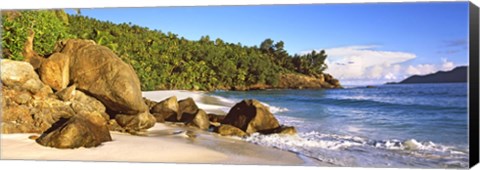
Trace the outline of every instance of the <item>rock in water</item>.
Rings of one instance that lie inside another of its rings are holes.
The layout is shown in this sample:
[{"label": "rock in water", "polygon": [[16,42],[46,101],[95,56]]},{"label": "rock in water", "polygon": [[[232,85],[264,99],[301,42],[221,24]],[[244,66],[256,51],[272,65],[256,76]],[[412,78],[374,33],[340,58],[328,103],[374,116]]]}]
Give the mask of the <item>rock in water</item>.
[{"label": "rock in water", "polygon": [[270,134],[275,133],[287,135],[293,135],[297,134],[296,128],[292,126],[283,126],[283,125],[275,129],[259,131],[259,133],[266,134]]},{"label": "rock in water", "polygon": [[97,45],[92,41],[86,40],[71,39],[71,40],[62,41],[56,46],[56,51],[69,56],[70,60],[69,68],[70,70],[70,82],[76,84],[78,89],[84,91],[98,99],[110,110],[117,113],[134,115],[148,111],[148,107],[144,102],[141,95],[140,81],[132,67],[124,62],[108,48],[103,46]]},{"label": "rock in water", "polygon": [[59,53],[54,53],[56,54],[51,55],[48,59],[44,61],[39,70],[39,74],[42,81],[49,86],[57,91],[66,88],[69,83],[69,68],[70,58],[67,56],[63,54]]},{"label": "rock in water", "polygon": [[172,96],[154,105],[150,110],[150,111],[155,117],[158,123],[159,122],[163,122],[166,120],[178,120],[177,118],[179,107],[176,96]]},{"label": "rock in water", "polygon": [[[62,119],[57,122],[49,129],[42,134],[36,141],[38,143],[42,145],[51,147],[60,148],[71,148],[86,147],[86,148],[99,146],[101,143],[112,140],[110,135],[109,130],[106,125],[105,121],[97,121],[102,119],[101,116],[83,116],[77,115],[67,119]],[[88,120],[93,118],[91,117],[98,117],[98,119]]]},{"label": "rock in water", "polygon": [[251,100],[244,100],[234,106],[229,112],[221,123],[231,125],[240,129],[248,134],[251,134],[260,131],[266,131],[276,129],[280,127],[278,120],[274,116],[269,110],[270,109],[259,102],[260,101],[249,99]]},{"label": "rock in water", "polygon": [[238,128],[233,126],[224,124],[225,125],[220,125],[220,126],[215,128],[214,131],[223,136],[232,136],[245,137],[248,135],[245,132]]},{"label": "rock in water", "polygon": [[5,59],[1,59],[1,80],[3,85],[7,86],[13,88],[11,89],[25,90],[29,91],[35,94],[38,93],[45,95],[52,93],[51,88],[43,84],[39,78],[37,74],[36,74],[32,65],[26,62],[16,61]]}]

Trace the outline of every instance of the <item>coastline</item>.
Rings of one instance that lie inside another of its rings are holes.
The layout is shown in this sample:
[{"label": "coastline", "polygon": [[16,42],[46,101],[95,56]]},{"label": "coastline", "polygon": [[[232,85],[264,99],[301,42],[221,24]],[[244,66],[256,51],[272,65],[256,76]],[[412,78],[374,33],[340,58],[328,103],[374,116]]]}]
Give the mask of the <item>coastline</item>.
[{"label": "coastline", "polygon": [[[29,139],[29,136],[39,134],[2,134],[1,139],[1,145],[0,158],[10,160],[59,160],[68,161],[133,162],[181,163],[201,163],[224,164],[234,164],[279,165],[317,165],[328,166],[328,164],[313,160],[303,160],[294,153],[253,144],[237,139],[226,137],[222,137],[209,132],[202,132],[198,130],[159,123],[157,123],[154,127],[148,130],[148,135],[144,136],[135,136],[111,131],[113,140],[95,148],[59,149],[41,146],[33,140]],[[192,138],[185,134],[186,131],[195,133],[196,137]]]},{"label": "coastline", "polygon": [[[28,137],[40,134],[1,134],[1,148],[0,155],[1,159],[54,160],[85,161],[110,161],[143,162],[182,163],[203,163],[226,164],[246,164],[269,165],[303,165],[332,166],[327,163],[312,159],[299,156],[295,153],[250,143],[234,137],[224,137],[214,133],[178,125],[171,123],[156,123],[154,127],[147,130],[147,132],[141,136],[137,136],[111,131],[113,141],[104,143],[98,147],[92,148],[64,149],[59,149],[41,146]],[[151,100],[160,101],[174,95],[180,99],[191,97],[195,100],[200,108],[204,109],[208,112],[219,113],[230,107],[220,105],[219,101],[203,103],[202,101],[209,100],[207,95],[202,92],[180,91],[174,90],[172,91],[161,91],[143,92],[143,96]]]}]

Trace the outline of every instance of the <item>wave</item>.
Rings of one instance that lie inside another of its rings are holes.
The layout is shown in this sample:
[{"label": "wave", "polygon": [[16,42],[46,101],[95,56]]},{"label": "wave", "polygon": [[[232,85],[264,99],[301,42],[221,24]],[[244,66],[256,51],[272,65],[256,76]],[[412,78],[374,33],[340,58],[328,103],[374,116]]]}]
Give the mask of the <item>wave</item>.
[{"label": "wave", "polygon": [[424,159],[440,159],[458,166],[463,167],[468,166],[468,150],[462,150],[452,146],[437,144],[431,141],[419,141],[415,139],[401,140],[394,139],[382,140],[371,140],[366,138],[355,136],[331,134],[324,134],[314,131],[303,133],[295,135],[284,135],[278,134],[264,135],[256,133],[244,139],[248,142],[289,151],[330,163],[341,166],[352,165],[341,161],[345,159],[341,155],[339,159],[334,157],[340,153],[344,154],[347,151],[363,150],[365,152],[369,152],[373,155],[375,154],[375,150],[380,150],[398,153],[412,157]]},{"label": "wave", "polygon": [[262,102],[261,102],[262,104],[269,108],[270,112],[273,113],[278,113],[285,112],[289,111],[289,109],[284,107],[281,107],[273,106],[269,104]]}]

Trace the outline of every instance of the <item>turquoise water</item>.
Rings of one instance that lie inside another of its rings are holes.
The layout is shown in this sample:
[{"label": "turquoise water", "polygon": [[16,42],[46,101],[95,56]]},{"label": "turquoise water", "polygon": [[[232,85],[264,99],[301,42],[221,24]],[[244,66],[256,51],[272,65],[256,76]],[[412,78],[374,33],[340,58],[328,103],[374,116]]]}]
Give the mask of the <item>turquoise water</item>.
[{"label": "turquoise water", "polygon": [[250,142],[294,152],[304,156],[328,162],[340,166],[387,167],[422,167],[449,168],[468,167],[467,83],[453,83],[451,84],[420,84],[398,85],[382,85],[375,88],[349,87],[344,89],[324,90],[274,90],[239,92],[235,91],[217,91],[210,94],[222,97],[235,102],[250,98],[256,99],[268,105],[282,124],[295,126],[299,132],[298,136],[262,135],[256,134],[244,139]]}]

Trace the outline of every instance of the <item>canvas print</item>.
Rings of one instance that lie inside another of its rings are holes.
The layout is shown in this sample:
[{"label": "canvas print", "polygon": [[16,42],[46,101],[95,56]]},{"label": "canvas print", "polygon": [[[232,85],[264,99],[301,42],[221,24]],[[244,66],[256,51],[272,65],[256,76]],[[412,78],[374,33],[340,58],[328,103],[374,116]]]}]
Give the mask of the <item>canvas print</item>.
[{"label": "canvas print", "polygon": [[2,10],[2,49],[1,72],[2,90],[1,137],[1,159],[188,163],[364,167],[429,168],[469,168],[468,123],[468,50],[469,2],[430,2],[426,3],[382,3],[225,6],[67,9],[37,10]]}]

